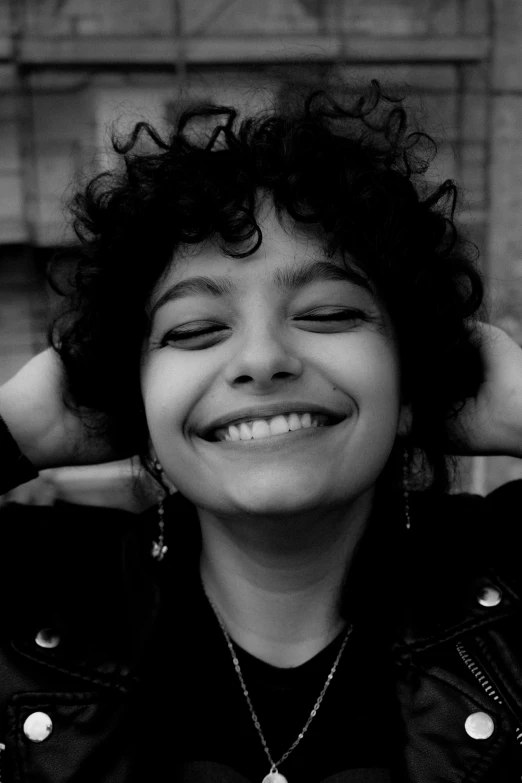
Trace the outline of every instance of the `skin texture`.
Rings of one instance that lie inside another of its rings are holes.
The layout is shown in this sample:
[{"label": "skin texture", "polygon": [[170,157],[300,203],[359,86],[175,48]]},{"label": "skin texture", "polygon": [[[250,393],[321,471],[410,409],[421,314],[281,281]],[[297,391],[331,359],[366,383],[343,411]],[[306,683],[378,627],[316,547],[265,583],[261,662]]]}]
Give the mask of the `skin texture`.
[{"label": "skin texture", "polygon": [[[275,271],[311,260],[325,259],[319,243],[297,232],[288,219],[283,226],[267,204],[261,218],[264,242],[253,256],[238,260],[225,257],[210,243],[172,265],[152,297],[153,306],[172,285],[193,275],[231,275],[240,287],[236,294],[220,298],[198,295],[167,303],[155,313],[150,339],[143,352],[142,391],[152,444],[168,477],[198,508],[203,534],[202,577],[207,591],[219,608],[232,634],[248,651],[279,665],[294,665],[314,655],[343,627],[334,607],[347,562],[370,513],[375,482],[383,470],[400,429],[407,426],[408,411],[401,406],[399,360],[391,324],[381,305],[370,292],[350,282],[315,282],[292,293],[279,292],[270,281]],[[320,404],[347,417],[337,426],[315,430],[312,436],[279,440],[278,449],[243,448],[228,444],[207,442],[198,435],[217,418],[247,406],[284,401],[296,400]],[[364,318],[320,323],[296,319],[344,309],[353,307],[364,312]],[[217,324],[223,331],[182,342],[168,332],[182,328],[202,328]]]}]

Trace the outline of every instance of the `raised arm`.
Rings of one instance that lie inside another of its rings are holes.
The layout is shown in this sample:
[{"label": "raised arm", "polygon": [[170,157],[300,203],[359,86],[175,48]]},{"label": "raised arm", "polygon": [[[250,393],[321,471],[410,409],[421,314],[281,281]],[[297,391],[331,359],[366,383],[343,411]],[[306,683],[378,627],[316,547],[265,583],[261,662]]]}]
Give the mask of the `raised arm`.
[{"label": "raised arm", "polygon": [[[34,466],[35,471],[45,468],[69,465],[94,464],[118,459],[124,456],[115,453],[92,425],[96,424],[96,418],[92,415],[79,417],[64,404],[64,380],[60,359],[51,348],[32,358],[13,378],[0,387],[0,416],[3,420],[22,455]],[[26,462],[20,459],[17,466],[15,448],[4,428],[0,438],[0,463],[5,473],[12,473],[11,485],[29,480],[32,476]],[[11,487],[2,485],[0,492]]]},{"label": "raised arm", "polygon": [[502,329],[486,324],[480,324],[476,336],[479,343],[484,364],[485,377],[476,398],[468,400],[457,419],[450,423],[451,450],[456,454],[479,455],[506,455],[522,458],[522,349]]}]

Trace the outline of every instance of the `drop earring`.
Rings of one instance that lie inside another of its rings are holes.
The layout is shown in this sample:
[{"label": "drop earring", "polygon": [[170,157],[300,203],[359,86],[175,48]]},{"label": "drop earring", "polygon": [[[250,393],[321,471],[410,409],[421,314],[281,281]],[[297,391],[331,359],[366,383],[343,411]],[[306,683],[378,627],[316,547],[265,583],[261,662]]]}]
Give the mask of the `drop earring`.
[{"label": "drop earring", "polygon": [[157,512],[158,514],[158,522],[159,532],[158,539],[152,543],[151,556],[159,562],[163,559],[168,550],[167,546],[164,542],[164,499],[159,503]]},{"label": "drop earring", "polygon": [[411,530],[411,525],[410,507],[409,498],[410,496],[408,478],[409,471],[408,464],[408,453],[406,449],[404,449],[403,456],[403,473],[402,482],[403,498],[404,508],[405,524],[406,530]]},{"label": "drop earring", "polygon": [[[152,541],[151,556],[159,562],[163,559],[168,550],[168,548],[165,542],[164,527],[165,529],[164,516],[165,511],[164,506],[164,497],[160,502],[157,509],[159,534],[157,540]],[[163,476],[164,472],[162,467],[157,458],[153,462],[154,471],[156,471],[158,483],[164,486]]]}]

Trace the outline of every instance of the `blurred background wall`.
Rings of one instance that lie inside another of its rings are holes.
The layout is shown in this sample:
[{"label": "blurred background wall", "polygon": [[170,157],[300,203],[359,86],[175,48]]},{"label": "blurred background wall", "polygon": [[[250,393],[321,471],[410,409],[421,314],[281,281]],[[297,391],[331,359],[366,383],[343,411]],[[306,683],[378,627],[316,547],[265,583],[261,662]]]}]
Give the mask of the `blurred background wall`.
[{"label": "blurred background wall", "polygon": [[[341,76],[347,93],[377,76],[385,85],[407,87],[413,112],[440,143],[440,155],[431,175],[436,179],[454,176],[464,188],[463,226],[480,249],[482,266],[488,281],[492,319],[522,344],[522,133],[522,3],[518,0],[211,0],[0,0],[0,383],[6,380],[31,356],[45,346],[50,299],[44,280],[45,264],[55,248],[70,237],[64,217],[64,203],[78,178],[100,170],[110,161],[109,138],[111,127],[122,131],[143,117],[164,129],[179,110],[197,99],[207,98],[245,108],[285,100],[298,89]],[[126,464],[54,472],[45,474],[51,499],[54,488],[65,499],[136,508],[141,504],[131,493]],[[482,493],[522,473],[522,461],[500,458],[467,460],[463,465],[462,486]]]}]

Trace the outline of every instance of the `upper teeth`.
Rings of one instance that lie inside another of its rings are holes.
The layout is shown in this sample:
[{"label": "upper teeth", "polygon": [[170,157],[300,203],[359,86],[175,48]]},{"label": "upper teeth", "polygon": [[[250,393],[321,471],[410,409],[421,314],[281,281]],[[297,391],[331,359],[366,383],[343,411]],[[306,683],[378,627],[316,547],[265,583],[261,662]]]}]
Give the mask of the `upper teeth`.
[{"label": "upper teeth", "polygon": [[304,428],[324,426],[328,420],[326,415],[306,413],[302,414],[295,413],[280,415],[267,419],[257,419],[218,429],[215,433],[217,440],[242,440],[259,439]]}]

